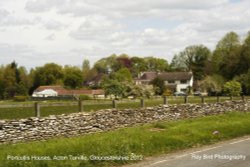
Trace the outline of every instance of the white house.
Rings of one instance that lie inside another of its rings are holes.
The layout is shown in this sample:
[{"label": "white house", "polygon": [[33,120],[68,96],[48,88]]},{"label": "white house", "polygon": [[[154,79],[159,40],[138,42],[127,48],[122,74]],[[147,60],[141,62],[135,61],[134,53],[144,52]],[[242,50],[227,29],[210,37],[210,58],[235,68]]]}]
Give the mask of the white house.
[{"label": "white house", "polygon": [[186,91],[188,88],[193,86],[193,76],[192,72],[160,72],[162,73],[154,72],[145,72],[141,74],[139,78],[135,80],[135,81],[137,85],[149,85],[151,81],[157,77],[158,77],[164,80],[165,84],[167,87],[175,92],[186,92]]}]

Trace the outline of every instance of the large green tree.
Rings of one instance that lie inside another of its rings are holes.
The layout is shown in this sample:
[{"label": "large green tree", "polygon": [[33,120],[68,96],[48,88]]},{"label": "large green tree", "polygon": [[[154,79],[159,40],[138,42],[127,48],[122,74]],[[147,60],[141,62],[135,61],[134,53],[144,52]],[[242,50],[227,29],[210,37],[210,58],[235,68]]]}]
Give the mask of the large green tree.
[{"label": "large green tree", "polygon": [[132,68],[131,69],[132,75],[133,77],[137,77],[140,72],[148,71],[146,70],[148,69],[147,66],[146,62],[144,58],[136,57],[131,57]]},{"label": "large green tree", "polygon": [[83,78],[81,74],[81,70],[77,67],[66,66],[64,69],[64,85],[71,88],[81,88],[83,84]]},{"label": "large green tree", "polygon": [[111,79],[112,78],[120,82],[132,82],[132,76],[130,72],[127,68],[121,68],[121,69],[111,75]]},{"label": "large green tree", "polygon": [[0,71],[0,98],[11,98],[17,95],[26,95],[28,94],[28,90],[31,84],[30,83],[30,79],[29,81],[28,75],[25,68],[23,67],[18,67],[18,65],[14,60],[13,62],[6,66],[1,66]]},{"label": "large green tree", "polygon": [[239,73],[247,73],[250,68],[250,32],[248,32],[248,34],[244,41],[243,45],[242,45],[240,57],[239,62],[238,69]]},{"label": "large green tree", "polygon": [[215,50],[214,50],[212,58],[212,65],[215,73],[223,75],[225,77],[230,80],[231,79],[235,76],[240,73],[239,63],[240,59],[241,44],[240,41],[239,36],[234,32],[229,32],[231,33],[227,33],[218,43]]},{"label": "large green tree", "polygon": [[210,59],[211,52],[210,51],[208,48],[202,45],[194,45],[192,46],[186,47],[183,51],[176,55],[174,57],[171,63],[171,68],[175,70],[188,71],[192,71],[194,75],[195,80],[202,80],[206,75],[206,70],[208,62]]},{"label": "large green tree", "polygon": [[161,71],[159,72],[168,71],[169,69],[169,65],[167,61],[167,60],[159,58],[151,57],[148,57],[144,58],[144,59],[146,63],[146,66],[148,71]]},{"label": "large green tree", "polygon": [[33,81],[33,90],[38,87],[42,85],[51,85],[62,84],[64,76],[63,70],[62,66],[59,65],[54,63],[48,63],[41,67],[37,67],[36,69],[32,71]]}]

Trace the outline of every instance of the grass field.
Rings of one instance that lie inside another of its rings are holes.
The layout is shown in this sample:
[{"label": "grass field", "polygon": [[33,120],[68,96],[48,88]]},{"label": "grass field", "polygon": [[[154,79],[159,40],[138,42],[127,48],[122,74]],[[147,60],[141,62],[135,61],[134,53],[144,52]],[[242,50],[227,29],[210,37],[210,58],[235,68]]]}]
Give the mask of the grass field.
[{"label": "grass field", "polygon": [[[0,119],[17,119],[31,117],[35,115],[35,112],[34,107],[19,107],[15,108],[0,108]],[[41,115],[42,117],[52,115],[56,115],[73,113],[78,112],[78,106],[76,105],[74,106],[59,106],[41,107]],[[91,101],[84,101],[84,111],[88,112],[93,111],[95,111],[103,109],[112,108],[112,101],[108,100],[103,100],[95,101],[97,100],[93,100]],[[134,100],[130,100],[126,99],[127,100],[118,100],[117,105],[118,109],[133,108],[140,108],[140,100],[138,99]],[[145,99],[145,107],[149,107],[158,105],[163,104],[163,99],[161,98],[157,98],[153,99]],[[168,97],[168,100],[169,104],[179,104],[184,102],[184,98],[182,97]],[[3,105],[9,104],[13,105],[20,104],[31,104],[35,103],[30,101],[26,102],[1,101],[3,102],[0,102],[0,106]],[[201,98],[199,97],[189,97],[188,103],[201,103]],[[216,97],[206,97],[204,102],[211,103],[216,102]],[[50,103],[58,102],[67,104],[68,103],[72,103],[72,101],[50,101],[46,103],[48,104],[52,104]],[[228,97],[220,97],[220,101],[222,102],[231,99]],[[234,97],[235,101],[241,99],[241,97]],[[45,102],[40,102],[43,103]]]},{"label": "grass field", "polygon": [[[139,159],[149,156],[153,156],[178,150],[193,147],[197,147],[223,140],[245,135],[250,134],[250,113],[237,113],[233,112],[227,114],[191,119],[169,122],[161,122],[149,124],[141,126],[126,128],[113,131],[87,135],[78,137],[68,138],[57,138],[46,141],[25,143],[12,145],[0,145],[0,167],[8,167],[58,167],[65,166],[70,167],[96,167],[115,166],[135,162],[132,160],[119,160],[109,161],[89,160],[94,156],[122,156],[130,158]],[[45,156],[53,160],[29,160],[25,161],[11,160],[7,160],[7,156],[26,156],[31,158],[31,156]],[[70,160],[71,156],[84,156],[87,160]],[[213,131],[219,131],[219,135],[213,135]],[[62,156],[60,158],[65,160],[57,160],[58,156]]]}]

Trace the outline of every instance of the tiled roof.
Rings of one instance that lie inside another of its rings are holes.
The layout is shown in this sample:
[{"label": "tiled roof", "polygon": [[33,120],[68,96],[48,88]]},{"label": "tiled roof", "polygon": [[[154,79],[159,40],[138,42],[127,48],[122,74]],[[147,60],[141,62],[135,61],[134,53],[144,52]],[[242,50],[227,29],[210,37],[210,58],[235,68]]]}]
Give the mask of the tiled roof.
[{"label": "tiled roof", "polygon": [[60,95],[80,95],[84,94],[89,95],[100,95],[104,94],[104,90],[101,89],[93,90],[82,89],[76,90],[77,89],[73,90],[72,89],[70,90],[66,89],[61,86],[42,86],[38,87],[35,91],[35,92],[39,92],[44,90],[51,89],[57,92],[59,96]]},{"label": "tiled roof", "polygon": [[190,80],[192,78],[193,74],[190,72],[165,72],[158,75],[158,76],[164,80],[169,81],[184,80]]},{"label": "tiled roof", "polygon": [[139,80],[152,80],[157,76],[157,72],[147,72],[143,73],[141,77],[140,76]]},{"label": "tiled roof", "polygon": [[192,72],[163,72],[159,73],[155,72],[144,72],[141,77],[138,78],[138,80],[146,80],[150,81],[156,78],[157,76],[163,79],[164,80],[168,81],[185,80],[190,80],[193,75]]}]

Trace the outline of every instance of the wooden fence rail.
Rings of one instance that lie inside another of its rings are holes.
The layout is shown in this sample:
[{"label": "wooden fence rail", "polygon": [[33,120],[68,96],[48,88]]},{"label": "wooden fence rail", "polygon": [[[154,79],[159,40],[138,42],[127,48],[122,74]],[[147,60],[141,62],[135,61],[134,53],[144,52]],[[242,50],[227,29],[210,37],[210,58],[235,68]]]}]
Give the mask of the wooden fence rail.
[{"label": "wooden fence rail", "polygon": [[[45,107],[49,107],[78,106],[78,110],[79,112],[83,112],[84,110],[84,106],[87,105],[95,105],[110,104],[110,108],[116,108],[121,104],[129,104],[138,103],[138,107],[145,107],[147,103],[147,102],[155,100],[159,101],[159,104],[169,104],[170,101],[174,101],[178,100],[183,101],[180,103],[187,103],[191,102],[196,103],[198,102],[203,103],[208,102],[213,100],[215,102],[219,102],[223,99],[224,100],[236,100],[236,97],[231,97],[233,96],[227,97],[219,97],[221,96],[215,97],[202,96],[198,97],[191,97],[187,96],[181,97],[170,97],[164,96],[163,98],[159,99],[148,99],[148,100],[141,98],[143,99],[123,100],[120,101],[116,100],[112,100],[100,102],[81,101],[81,100],[77,102],[68,102],[64,103],[60,102],[54,102],[50,103],[44,102],[38,102],[23,104],[0,104],[0,111],[1,113],[1,108],[34,108],[35,110],[35,115],[36,117],[40,117],[41,113],[41,108]],[[237,98],[237,100],[241,100],[246,101],[246,96],[242,96]]]}]

